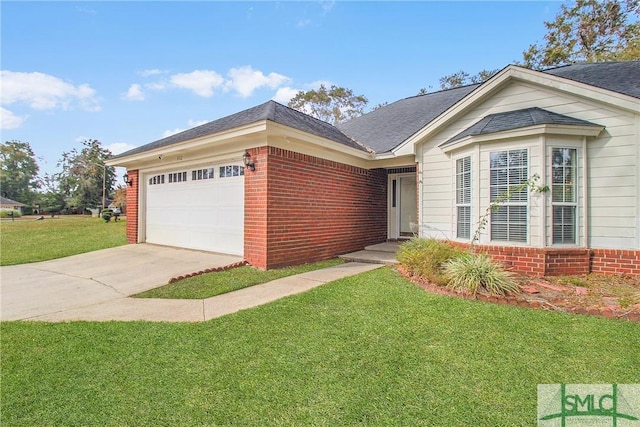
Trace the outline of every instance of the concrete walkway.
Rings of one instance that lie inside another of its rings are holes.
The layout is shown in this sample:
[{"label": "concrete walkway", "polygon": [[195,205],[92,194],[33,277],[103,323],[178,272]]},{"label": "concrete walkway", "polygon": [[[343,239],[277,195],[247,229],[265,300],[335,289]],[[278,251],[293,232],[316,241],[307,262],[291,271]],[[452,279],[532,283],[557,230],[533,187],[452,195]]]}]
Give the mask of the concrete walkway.
[{"label": "concrete walkway", "polygon": [[350,262],[340,265],[284,278],[202,300],[145,299],[124,297],[103,302],[28,318],[30,320],[55,322],[66,321],[138,321],[193,322],[204,321],[271,302],[281,298],[303,292],[329,282],[382,267],[378,264]]},{"label": "concrete walkway", "polygon": [[70,310],[94,307],[99,308],[100,304],[124,299],[129,296],[167,284],[171,278],[212,268],[227,266],[241,261],[242,257],[145,244],[123,246],[91,252],[49,261],[2,267],[0,271],[1,284],[0,291],[0,320],[27,320],[49,315],[53,316]]},{"label": "concrete walkway", "polygon": [[138,244],[106,249],[48,261],[0,268],[0,320],[70,321],[75,320],[98,321],[121,320],[175,321],[188,322],[203,321],[273,301],[286,296],[302,292],[331,281],[377,268],[381,265],[354,262],[281,279],[203,300],[178,300],[130,298],[132,295],[167,284],[172,278],[238,263],[243,258],[235,256],[146,244]]}]

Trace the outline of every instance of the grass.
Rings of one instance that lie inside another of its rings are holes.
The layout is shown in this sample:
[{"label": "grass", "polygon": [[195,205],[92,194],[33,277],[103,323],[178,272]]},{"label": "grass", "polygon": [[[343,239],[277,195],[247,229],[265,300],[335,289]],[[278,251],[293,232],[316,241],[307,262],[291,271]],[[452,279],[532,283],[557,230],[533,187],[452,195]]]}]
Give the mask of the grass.
[{"label": "grass", "polygon": [[5,266],[49,260],[92,251],[126,244],[125,227],[125,221],[105,223],[102,219],[85,216],[62,216],[57,218],[47,218],[41,221],[33,219],[22,219],[18,221],[9,221],[3,220],[0,224],[0,265]]},{"label": "grass", "polygon": [[203,299],[251,286],[267,282],[281,278],[314,270],[330,267],[343,263],[339,258],[315,263],[266,271],[248,266],[239,267],[229,270],[209,273],[185,279],[135,295],[138,298],[198,299]]},{"label": "grass", "polygon": [[528,426],[536,424],[536,386],[542,383],[640,383],[640,324],[587,316],[561,314],[434,295],[422,291],[389,268],[384,268],[341,280],[271,304],[199,324],[172,324],[137,322],[73,323],[2,322],[1,329],[2,358],[0,423],[4,426],[65,426],[218,425],[303,426],[403,425],[418,426]]}]

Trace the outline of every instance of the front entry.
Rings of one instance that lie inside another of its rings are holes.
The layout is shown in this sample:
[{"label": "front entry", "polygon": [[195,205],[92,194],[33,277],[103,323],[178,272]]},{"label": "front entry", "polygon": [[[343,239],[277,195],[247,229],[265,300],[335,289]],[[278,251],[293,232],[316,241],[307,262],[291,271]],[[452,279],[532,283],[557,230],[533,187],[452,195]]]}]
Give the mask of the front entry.
[{"label": "front entry", "polygon": [[388,211],[389,213],[388,238],[392,240],[401,239],[407,239],[413,237],[417,230],[417,205],[416,176],[414,172],[410,174],[390,174],[388,178],[389,184],[389,203]]}]

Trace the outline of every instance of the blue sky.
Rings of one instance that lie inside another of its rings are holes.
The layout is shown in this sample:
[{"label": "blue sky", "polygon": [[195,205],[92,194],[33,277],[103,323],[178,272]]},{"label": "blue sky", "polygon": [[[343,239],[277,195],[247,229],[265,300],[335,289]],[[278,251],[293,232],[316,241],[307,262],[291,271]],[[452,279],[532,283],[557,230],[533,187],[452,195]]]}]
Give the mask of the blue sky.
[{"label": "blue sky", "polygon": [[211,1],[177,2],[164,1],[110,2],[25,2],[1,1],[1,87],[2,141],[17,140],[29,142],[38,156],[41,172],[53,173],[62,153],[81,146],[82,139],[98,139],[115,154],[205,122],[220,118],[272,99],[285,104],[299,90],[315,89],[321,82],[346,87],[369,98],[369,107],[415,95],[423,86],[437,91],[439,78],[462,69],[474,74],[482,69],[497,69],[522,59],[522,51],[545,35],[544,21],[553,19],[560,7],[559,1],[535,2],[367,2],[361,1],[305,2],[219,2]]}]

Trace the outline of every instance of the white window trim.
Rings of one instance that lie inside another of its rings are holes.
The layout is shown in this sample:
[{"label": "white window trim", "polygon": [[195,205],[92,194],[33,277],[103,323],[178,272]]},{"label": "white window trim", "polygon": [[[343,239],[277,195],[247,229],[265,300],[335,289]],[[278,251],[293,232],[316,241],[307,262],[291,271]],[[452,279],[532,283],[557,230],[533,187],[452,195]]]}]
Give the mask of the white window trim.
[{"label": "white window trim", "polygon": [[[488,230],[487,235],[488,242],[493,245],[504,246],[530,246],[531,232],[531,198],[529,190],[526,190],[527,198],[526,202],[513,202],[508,200],[499,206],[509,207],[510,206],[524,206],[526,210],[526,224],[525,229],[526,239],[523,241],[501,240],[494,240],[492,237],[493,233],[492,226],[492,219],[493,213],[490,213],[487,223]],[[499,152],[507,152],[520,150],[524,150],[527,154],[526,179],[530,179],[531,175],[531,152],[530,147],[516,146],[497,150],[489,150],[486,152],[489,157],[487,170],[489,174],[488,178],[487,197],[487,203],[492,204],[491,195],[491,154]]]},{"label": "white window trim", "polygon": [[[466,153],[468,154],[453,158],[453,188],[454,192],[453,197],[454,203],[453,228],[452,226],[453,233],[452,234],[454,239],[462,241],[469,242],[473,238],[474,212],[473,207],[474,193],[473,189],[474,179],[473,170],[474,172],[474,165],[472,153]],[[458,203],[457,193],[458,191],[458,177],[463,175],[458,173],[458,161],[469,159],[469,203]],[[459,220],[458,213],[460,207],[468,207],[469,211],[469,237],[460,237],[458,228]]]},{"label": "white window trim", "polygon": [[[545,214],[550,225],[545,231],[546,247],[563,248],[569,248],[582,247],[586,244],[587,220],[587,207],[585,202],[587,199],[587,188],[586,184],[587,180],[586,155],[586,137],[581,141],[568,141],[562,144],[558,143],[551,144],[546,147],[546,171],[549,185],[548,204]],[[561,149],[563,148],[576,150],[576,182],[575,187],[576,200],[574,204],[570,204],[553,202],[553,179],[552,175],[553,167],[553,149]],[[553,206],[575,206],[575,243],[553,243]]]}]

